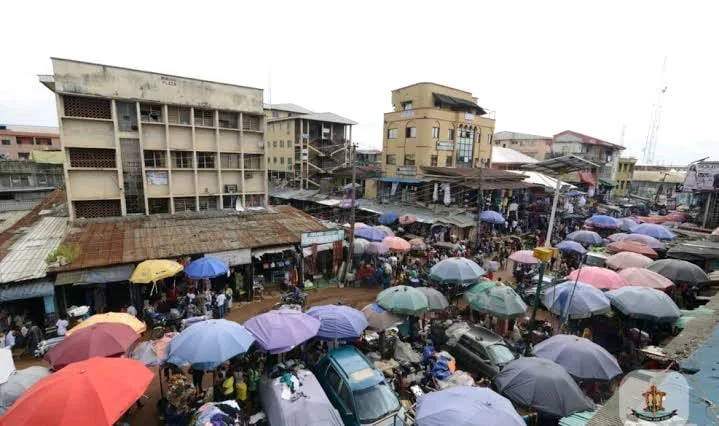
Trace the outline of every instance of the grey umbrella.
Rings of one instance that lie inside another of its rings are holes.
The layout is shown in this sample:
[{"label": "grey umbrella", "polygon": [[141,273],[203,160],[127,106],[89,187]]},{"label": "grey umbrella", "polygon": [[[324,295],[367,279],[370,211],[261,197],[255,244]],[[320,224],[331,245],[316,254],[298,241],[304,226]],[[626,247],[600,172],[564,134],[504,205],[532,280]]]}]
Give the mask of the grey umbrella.
[{"label": "grey umbrella", "polygon": [[657,289],[642,287],[628,286],[620,289],[610,291],[606,293],[612,305],[624,314],[633,318],[647,320],[655,322],[672,322],[678,319],[682,315],[674,301],[665,293]]},{"label": "grey umbrella", "polygon": [[595,405],[581,390],[573,379],[564,368],[552,361],[546,359],[534,357],[524,357],[513,361],[506,365],[494,380],[499,392],[506,396],[515,403],[555,417],[565,417],[577,412],[594,410]]},{"label": "grey umbrella", "polygon": [[396,326],[402,323],[403,319],[387,311],[376,303],[374,303],[366,306],[361,310],[368,322],[370,328],[380,331]]},{"label": "grey umbrella", "polygon": [[429,287],[417,287],[417,290],[421,291],[427,298],[429,306],[429,311],[440,311],[446,309],[449,305],[447,298],[443,294],[437,290]]},{"label": "grey umbrella", "polygon": [[22,394],[34,384],[50,374],[49,369],[41,366],[33,366],[19,370],[10,375],[8,381],[0,386],[0,416],[2,416]]},{"label": "grey umbrella", "polygon": [[662,259],[654,262],[646,268],[661,275],[671,280],[676,284],[685,283],[693,285],[710,280],[706,273],[698,266],[687,261],[674,259]]},{"label": "grey umbrella", "polygon": [[590,340],[582,337],[570,335],[556,335],[534,346],[534,354],[538,357],[553,361],[565,368],[570,375],[581,380],[600,380],[607,381],[623,373],[615,357],[603,348]]},{"label": "grey umbrella", "polygon": [[460,257],[453,257],[441,261],[431,268],[429,278],[434,281],[446,284],[452,284],[469,285],[477,283],[479,278],[485,275],[486,271],[475,262],[469,259]]}]

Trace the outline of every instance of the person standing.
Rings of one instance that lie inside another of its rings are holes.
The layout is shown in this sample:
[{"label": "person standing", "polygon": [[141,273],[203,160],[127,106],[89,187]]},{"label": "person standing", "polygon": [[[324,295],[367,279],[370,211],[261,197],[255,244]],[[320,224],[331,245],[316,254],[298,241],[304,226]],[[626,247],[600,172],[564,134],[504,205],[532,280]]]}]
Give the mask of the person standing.
[{"label": "person standing", "polygon": [[219,291],[215,298],[216,300],[216,304],[218,311],[218,316],[220,319],[224,318],[226,305],[225,306],[226,300],[226,296],[224,291]]},{"label": "person standing", "polygon": [[67,329],[69,325],[69,323],[65,316],[61,316],[57,321],[56,323],[57,333],[58,336],[65,336],[67,332]]}]

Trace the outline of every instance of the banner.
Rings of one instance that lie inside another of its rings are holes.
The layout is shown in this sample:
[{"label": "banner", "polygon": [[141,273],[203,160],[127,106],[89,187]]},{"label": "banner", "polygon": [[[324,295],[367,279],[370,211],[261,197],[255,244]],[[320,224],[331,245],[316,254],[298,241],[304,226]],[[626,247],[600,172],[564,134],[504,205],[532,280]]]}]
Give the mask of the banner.
[{"label": "banner", "polygon": [[689,166],[683,187],[683,191],[711,191],[719,189],[719,162],[700,162]]}]

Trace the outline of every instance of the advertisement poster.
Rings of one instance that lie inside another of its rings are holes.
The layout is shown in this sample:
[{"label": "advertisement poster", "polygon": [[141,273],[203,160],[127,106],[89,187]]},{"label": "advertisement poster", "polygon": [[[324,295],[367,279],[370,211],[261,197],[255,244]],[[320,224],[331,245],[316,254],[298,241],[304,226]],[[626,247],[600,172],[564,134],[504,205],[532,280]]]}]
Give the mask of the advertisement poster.
[{"label": "advertisement poster", "polygon": [[719,162],[700,162],[702,163],[691,164],[688,169],[683,188],[684,191],[711,191],[719,189]]}]

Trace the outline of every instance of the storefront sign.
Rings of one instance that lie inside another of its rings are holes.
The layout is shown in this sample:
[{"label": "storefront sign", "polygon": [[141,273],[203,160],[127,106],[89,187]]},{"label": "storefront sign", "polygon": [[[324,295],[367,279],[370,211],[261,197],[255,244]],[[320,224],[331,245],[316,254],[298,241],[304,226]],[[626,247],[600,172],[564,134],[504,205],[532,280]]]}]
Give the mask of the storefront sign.
[{"label": "storefront sign", "polygon": [[699,191],[710,191],[719,190],[719,162],[700,162],[689,166],[686,176],[683,188],[684,191],[690,191],[694,190]]},{"label": "storefront sign", "polygon": [[403,166],[397,168],[397,173],[398,175],[409,176],[416,176],[417,172],[416,166]]},{"label": "storefront sign", "polygon": [[149,185],[168,185],[168,171],[147,171],[147,180]]},{"label": "storefront sign", "polygon": [[454,142],[452,141],[438,141],[436,147],[437,151],[450,151],[454,150]]},{"label": "storefront sign", "polygon": [[340,241],[344,240],[345,236],[345,231],[342,229],[332,229],[334,230],[321,231],[317,232],[301,233],[301,246],[304,247],[311,246],[314,244],[323,244],[332,243],[336,241]]},{"label": "storefront sign", "polygon": [[475,117],[475,115],[471,113],[465,113],[465,115],[464,117],[466,121],[473,121]]},{"label": "storefront sign", "polygon": [[214,257],[227,262],[229,266],[241,265],[250,264],[252,260],[251,259],[251,249],[239,249],[237,250],[233,250],[211,253],[207,253],[206,256]]}]

